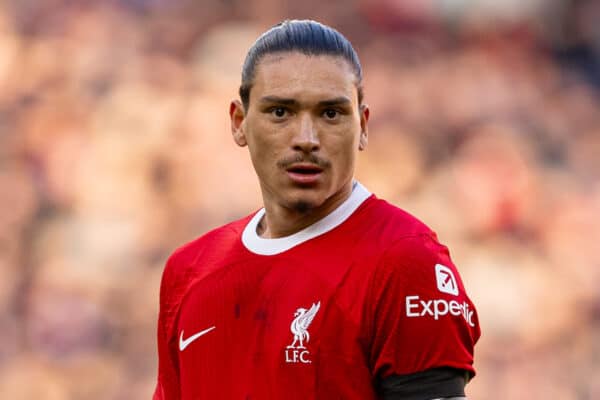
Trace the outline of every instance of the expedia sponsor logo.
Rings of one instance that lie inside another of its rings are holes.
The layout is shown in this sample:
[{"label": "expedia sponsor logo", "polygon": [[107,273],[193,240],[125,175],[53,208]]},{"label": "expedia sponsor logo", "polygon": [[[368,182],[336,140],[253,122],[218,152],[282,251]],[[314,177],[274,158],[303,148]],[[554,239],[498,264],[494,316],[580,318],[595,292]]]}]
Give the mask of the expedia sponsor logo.
[{"label": "expedia sponsor logo", "polygon": [[451,294],[458,297],[459,291],[455,276],[450,268],[441,264],[435,264],[435,271],[437,286],[439,291],[445,293]]},{"label": "expedia sponsor logo", "polygon": [[462,316],[471,327],[474,327],[473,317],[474,311],[470,309],[470,305],[466,302],[459,303],[458,301],[454,300],[448,301],[444,299],[422,300],[419,295],[406,296],[406,316],[411,318],[420,317],[428,317],[437,320],[447,315]]}]

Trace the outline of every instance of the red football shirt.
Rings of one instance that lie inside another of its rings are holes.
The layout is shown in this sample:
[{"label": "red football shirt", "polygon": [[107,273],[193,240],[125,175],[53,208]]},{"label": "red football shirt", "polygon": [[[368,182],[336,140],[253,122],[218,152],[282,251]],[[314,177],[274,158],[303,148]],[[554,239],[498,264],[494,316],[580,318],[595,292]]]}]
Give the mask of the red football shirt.
[{"label": "red football shirt", "polygon": [[162,278],[158,330],[159,370],[155,399],[376,399],[375,382],[393,374],[407,374],[445,366],[473,372],[473,347],[480,334],[476,311],[450,258],[447,248],[439,244],[433,232],[409,214],[372,195],[358,183],[348,200],[325,218],[295,234],[284,238],[264,239],[255,233],[264,210],[211,232],[177,250],[169,259]]}]

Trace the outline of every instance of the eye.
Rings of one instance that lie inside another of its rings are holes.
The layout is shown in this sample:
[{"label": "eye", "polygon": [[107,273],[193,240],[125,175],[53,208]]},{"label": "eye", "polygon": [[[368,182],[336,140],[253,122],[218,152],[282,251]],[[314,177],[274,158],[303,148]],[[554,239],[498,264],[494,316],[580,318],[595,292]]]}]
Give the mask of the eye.
[{"label": "eye", "polygon": [[332,109],[328,109],[324,111],[323,114],[327,119],[335,119],[337,116],[338,118],[339,112],[336,110]]},{"label": "eye", "polygon": [[281,107],[276,107],[271,110],[271,114],[277,118],[282,118],[286,116],[287,112],[287,111],[285,108]]}]

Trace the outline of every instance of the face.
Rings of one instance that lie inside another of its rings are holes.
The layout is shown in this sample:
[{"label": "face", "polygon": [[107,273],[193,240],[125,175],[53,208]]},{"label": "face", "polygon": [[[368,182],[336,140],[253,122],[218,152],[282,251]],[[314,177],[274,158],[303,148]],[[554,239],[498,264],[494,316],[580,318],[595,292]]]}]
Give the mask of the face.
[{"label": "face", "polygon": [[350,194],[357,152],[365,148],[367,141],[367,123],[369,111],[366,106],[358,104],[356,78],[349,64],[343,58],[330,56],[308,56],[298,52],[268,54],[259,63],[256,70],[247,111],[238,100],[231,103],[230,110],[233,138],[239,146],[248,146],[252,162],[258,176],[266,210],[278,207],[302,213],[318,210],[328,211],[345,200]]}]

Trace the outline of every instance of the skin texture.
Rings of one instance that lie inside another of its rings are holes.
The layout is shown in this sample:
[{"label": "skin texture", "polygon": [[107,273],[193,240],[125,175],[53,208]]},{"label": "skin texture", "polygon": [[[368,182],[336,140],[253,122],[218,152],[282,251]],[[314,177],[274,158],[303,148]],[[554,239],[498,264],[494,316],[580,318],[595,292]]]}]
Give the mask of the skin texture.
[{"label": "skin texture", "polygon": [[266,55],[257,66],[247,111],[237,99],[230,104],[231,129],[234,141],[240,146],[247,146],[259,181],[266,213],[258,232],[266,239],[290,235],[310,225],[327,215],[348,198],[352,189],[352,181],[358,152],[367,146],[368,107],[359,103],[355,76],[350,66],[343,58],[325,55],[321,56],[307,56],[297,51]]}]

